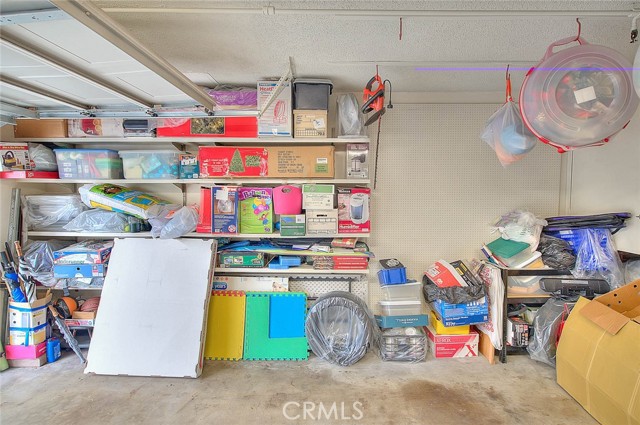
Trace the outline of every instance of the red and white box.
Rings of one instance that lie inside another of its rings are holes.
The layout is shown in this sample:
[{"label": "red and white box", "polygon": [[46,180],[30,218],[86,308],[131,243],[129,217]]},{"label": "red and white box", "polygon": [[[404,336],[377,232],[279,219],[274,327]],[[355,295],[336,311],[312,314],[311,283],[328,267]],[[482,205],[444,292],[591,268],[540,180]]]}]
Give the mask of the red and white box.
[{"label": "red and white box", "polygon": [[12,172],[19,171],[21,172],[33,170],[35,167],[35,163],[31,160],[28,149],[28,143],[12,143],[10,144],[0,143],[0,171],[5,172]]},{"label": "red and white box", "polygon": [[477,357],[478,353],[479,334],[473,329],[469,334],[457,335],[438,335],[431,326],[427,326],[427,334],[430,341],[430,350],[434,358],[452,358]]},{"label": "red and white box", "polygon": [[258,123],[257,118],[249,116],[247,117],[216,117],[194,118],[167,118],[159,120],[157,131],[157,137],[224,137],[253,138],[257,137]]},{"label": "red and white box", "polygon": [[367,188],[353,187],[355,188],[338,188],[338,234],[351,233],[369,233],[371,229],[370,216],[370,209],[369,207],[371,195],[371,190]]},{"label": "red and white box", "polygon": [[219,177],[264,177],[268,175],[268,150],[263,147],[235,147],[213,146],[201,146],[199,150],[200,178]]}]

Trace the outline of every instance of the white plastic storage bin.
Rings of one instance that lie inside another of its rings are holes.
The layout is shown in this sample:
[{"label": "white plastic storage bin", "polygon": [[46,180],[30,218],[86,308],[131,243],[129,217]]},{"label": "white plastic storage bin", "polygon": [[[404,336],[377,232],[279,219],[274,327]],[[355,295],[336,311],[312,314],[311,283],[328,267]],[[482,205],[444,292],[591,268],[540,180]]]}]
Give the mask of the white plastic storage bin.
[{"label": "white plastic storage bin", "polygon": [[83,178],[100,179],[118,179],[122,178],[122,162],[116,151],[105,149],[66,149],[60,148],[54,150],[56,157],[60,179],[79,179]]},{"label": "white plastic storage bin", "polygon": [[382,309],[383,315],[388,316],[392,316],[419,315],[421,311],[421,302],[418,300],[382,300],[378,302]]},{"label": "white plastic storage bin", "polygon": [[130,151],[120,151],[118,152],[123,161],[124,175],[124,179],[175,179],[179,178],[179,156],[180,152],[167,150],[132,150]]},{"label": "white plastic storage bin", "polygon": [[418,300],[420,299],[422,284],[421,282],[413,281],[408,282],[403,284],[381,285],[381,288],[384,294],[386,300]]}]

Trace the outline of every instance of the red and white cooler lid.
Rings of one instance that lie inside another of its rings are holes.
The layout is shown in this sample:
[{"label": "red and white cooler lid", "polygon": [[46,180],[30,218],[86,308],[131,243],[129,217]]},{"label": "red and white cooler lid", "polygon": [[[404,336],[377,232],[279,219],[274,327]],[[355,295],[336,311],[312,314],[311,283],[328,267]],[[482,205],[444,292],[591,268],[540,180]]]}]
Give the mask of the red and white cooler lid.
[{"label": "red and white cooler lid", "polygon": [[[582,38],[569,37],[551,44],[541,62],[529,71],[523,84],[520,95],[520,108],[525,125],[542,141],[556,147],[561,152],[582,147],[600,145],[607,142],[614,135],[625,127],[634,114],[638,106],[639,100],[633,88],[632,66],[625,57],[616,51],[607,47],[589,44]],[[579,45],[553,53],[555,47],[578,41]]]}]

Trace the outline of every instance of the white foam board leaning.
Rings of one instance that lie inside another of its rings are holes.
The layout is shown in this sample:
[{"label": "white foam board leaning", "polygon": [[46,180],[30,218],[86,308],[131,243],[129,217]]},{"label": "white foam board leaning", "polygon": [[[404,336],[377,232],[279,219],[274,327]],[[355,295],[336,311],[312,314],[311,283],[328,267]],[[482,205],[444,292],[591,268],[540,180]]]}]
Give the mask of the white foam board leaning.
[{"label": "white foam board leaning", "polygon": [[96,319],[85,372],[106,375],[156,376],[163,377],[198,377],[202,371],[204,338],[206,334],[206,322],[216,248],[215,241],[195,239],[116,239],[102,293],[100,312]]}]

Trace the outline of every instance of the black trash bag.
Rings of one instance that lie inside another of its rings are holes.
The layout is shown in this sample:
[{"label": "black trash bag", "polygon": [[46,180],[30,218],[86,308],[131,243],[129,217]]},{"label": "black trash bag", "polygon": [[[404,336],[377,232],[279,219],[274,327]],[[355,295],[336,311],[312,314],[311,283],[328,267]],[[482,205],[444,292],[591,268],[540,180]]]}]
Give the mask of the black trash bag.
[{"label": "black trash bag", "polygon": [[544,264],[556,270],[570,270],[575,266],[576,258],[571,247],[567,241],[543,233],[540,238],[538,249],[541,253]]},{"label": "black trash bag", "polygon": [[348,292],[336,291],[320,296],[310,309],[306,318],[305,329],[309,345],[315,355],[332,363],[344,366],[349,366],[359,361],[366,353],[370,345],[375,344],[379,337],[379,331],[374,318],[364,302],[356,296]]},{"label": "black trash bag", "polygon": [[542,362],[550,366],[555,367],[556,361],[556,342],[559,328],[566,308],[567,313],[566,318],[575,305],[579,296],[571,297],[551,297],[543,306],[539,308],[533,322],[533,336],[530,340],[527,350],[531,359]]},{"label": "black trash bag", "polygon": [[478,285],[470,285],[466,287],[452,287],[440,288],[436,285],[425,275],[422,277],[423,289],[423,294],[426,301],[431,302],[438,300],[442,300],[448,303],[454,304],[469,303],[485,296],[485,288],[481,281]]}]

